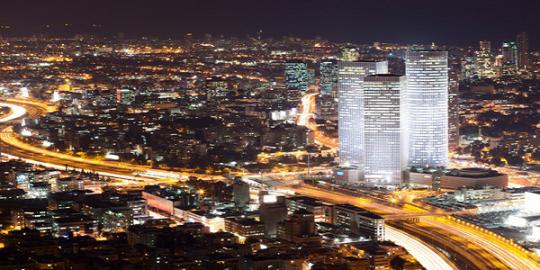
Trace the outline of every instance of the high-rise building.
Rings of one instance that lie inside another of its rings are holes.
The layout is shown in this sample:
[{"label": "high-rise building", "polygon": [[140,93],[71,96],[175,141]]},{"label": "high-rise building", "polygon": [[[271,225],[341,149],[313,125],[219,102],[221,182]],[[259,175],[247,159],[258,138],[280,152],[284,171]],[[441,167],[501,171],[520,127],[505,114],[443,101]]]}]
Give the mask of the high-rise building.
[{"label": "high-rise building", "polygon": [[344,48],[343,48],[341,52],[342,53],[341,60],[343,61],[347,61],[351,62],[356,61],[360,58],[360,54],[357,48],[355,47],[349,46]]},{"label": "high-rise building", "polygon": [[277,236],[277,231],[278,223],[283,221],[287,218],[288,214],[287,209],[287,205],[284,197],[280,196],[270,195],[265,191],[259,194],[260,198],[260,206],[259,211],[261,220],[264,224],[265,231],[265,235],[268,237],[273,238]]},{"label": "high-rise building", "polygon": [[116,92],[116,99],[117,103],[123,104],[126,105],[130,105],[135,101],[135,97],[136,95],[135,90],[129,89],[117,89]]},{"label": "high-rise building", "polygon": [[234,202],[236,206],[241,208],[246,206],[249,203],[250,199],[250,189],[249,184],[248,184],[240,179],[235,179],[234,183],[233,184],[233,196]]},{"label": "high-rise building", "polygon": [[302,61],[292,60],[286,62],[285,67],[285,85],[288,90],[293,90],[306,91],[308,88],[309,78],[309,74],[307,64]]},{"label": "high-rise building", "polygon": [[364,106],[365,172],[365,178],[368,182],[379,185],[400,185],[403,173],[407,166],[407,143],[406,130],[403,126],[405,118],[401,117],[407,115],[407,111],[405,107],[406,93],[406,81],[405,76],[394,75],[390,74],[384,74],[380,75],[374,75],[365,77],[363,86],[364,90]]},{"label": "high-rise building", "polygon": [[315,222],[321,222],[332,223],[332,205],[328,203],[321,201],[311,197],[301,196],[296,196],[294,197],[290,197],[286,199],[289,215],[299,210],[306,210],[314,215]]},{"label": "high-rise building", "polygon": [[277,235],[279,239],[281,239],[297,244],[305,244],[320,245],[322,240],[321,236],[317,234],[317,229],[313,214],[305,210],[301,209],[294,212],[288,219],[283,221],[278,224],[278,231]]},{"label": "high-rise building", "polygon": [[427,166],[447,166],[448,162],[448,56],[447,51],[433,50],[408,50],[406,56],[407,94],[407,101],[408,115],[407,119],[409,142],[409,165],[422,167]]},{"label": "high-rise building", "polygon": [[501,55],[496,55],[494,65],[497,78],[498,77],[502,76],[503,60],[503,56]]},{"label": "high-rise building", "polygon": [[337,92],[337,61],[333,59],[322,59],[320,62],[320,92],[322,96],[335,96]]},{"label": "high-rise building", "polygon": [[492,78],[496,75],[493,62],[494,58],[491,51],[491,41],[480,41],[480,46],[479,50],[475,52],[475,56],[474,61],[475,61],[476,71],[478,78]]},{"label": "high-rise building", "polygon": [[517,64],[519,69],[526,69],[529,67],[528,50],[528,36],[526,32],[522,32],[517,35]]},{"label": "high-rise building", "polygon": [[491,53],[491,42],[486,40],[483,40],[479,42],[479,45],[480,51],[487,52]]},{"label": "high-rise building", "polygon": [[345,231],[363,235],[373,240],[380,241],[385,240],[385,225],[384,218],[378,215],[361,208],[348,204],[340,204],[334,206],[333,216],[334,220],[333,224],[338,226]]},{"label": "high-rise building", "polygon": [[517,46],[515,42],[504,42],[502,46],[502,71],[503,75],[512,75],[516,72],[517,68],[518,61],[517,60],[518,55],[517,54]]},{"label": "high-rise building", "polygon": [[459,129],[460,125],[459,116],[459,70],[457,66],[452,66],[449,70],[449,88],[448,97],[449,95],[448,104],[448,141],[449,151],[457,151],[459,147],[459,135],[460,137]]},{"label": "high-rise building", "polygon": [[340,162],[342,166],[349,167],[356,167],[360,170],[363,170],[364,164],[364,97],[362,84],[365,76],[377,74],[383,74],[388,72],[388,63],[384,61],[377,62],[373,61],[357,61],[355,62],[341,61],[338,64],[338,127],[340,147]]}]

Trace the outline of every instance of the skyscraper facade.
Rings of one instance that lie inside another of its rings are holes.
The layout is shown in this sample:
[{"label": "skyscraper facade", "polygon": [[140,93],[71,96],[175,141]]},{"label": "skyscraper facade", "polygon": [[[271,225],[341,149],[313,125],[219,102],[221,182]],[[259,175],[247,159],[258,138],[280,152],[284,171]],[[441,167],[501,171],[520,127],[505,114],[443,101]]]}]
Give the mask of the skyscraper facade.
[{"label": "skyscraper facade", "polygon": [[496,76],[496,73],[494,67],[494,58],[491,51],[491,41],[480,41],[480,45],[479,50],[475,52],[475,64],[478,78],[492,78]]},{"label": "skyscraper facade", "polygon": [[308,64],[302,61],[292,60],[286,62],[285,67],[285,85],[288,90],[294,90],[305,91],[308,89],[309,79],[309,75],[307,65]]},{"label": "skyscraper facade", "polygon": [[502,46],[502,74],[505,75],[512,75],[516,73],[518,63],[517,60],[517,46],[515,42],[504,42]]},{"label": "skyscraper facade", "polygon": [[433,166],[448,166],[448,160],[448,53],[445,51],[433,50],[409,50],[406,54],[407,98],[407,102],[408,114],[407,121],[409,141],[409,165],[418,167]]},{"label": "skyscraper facade", "polygon": [[528,36],[526,32],[522,32],[517,35],[517,65],[519,69],[527,69],[529,65],[528,52]]},{"label": "skyscraper facade", "polygon": [[337,93],[337,61],[333,59],[322,59],[320,62],[320,82],[319,84],[320,88],[320,92],[322,96],[335,96]]},{"label": "skyscraper facade", "polygon": [[338,127],[340,146],[340,163],[344,166],[353,166],[363,170],[364,152],[364,97],[362,84],[365,77],[369,75],[388,73],[388,63],[385,61],[378,62],[370,61],[357,61],[355,62],[341,61],[338,64]]},{"label": "skyscraper facade", "polygon": [[390,74],[384,74],[380,75],[374,75],[365,77],[363,86],[364,90],[365,159],[365,180],[371,183],[379,185],[397,185],[401,184],[402,175],[407,166],[407,143],[406,128],[404,128],[405,120],[402,116],[407,115],[407,110],[404,102],[406,99],[406,81],[405,76],[394,75]]}]

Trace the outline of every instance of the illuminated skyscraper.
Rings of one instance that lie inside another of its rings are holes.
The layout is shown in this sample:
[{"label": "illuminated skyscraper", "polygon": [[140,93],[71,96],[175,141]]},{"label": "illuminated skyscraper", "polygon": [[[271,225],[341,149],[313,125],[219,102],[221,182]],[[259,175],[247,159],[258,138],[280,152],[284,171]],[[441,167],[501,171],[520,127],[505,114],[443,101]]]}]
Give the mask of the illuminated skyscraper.
[{"label": "illuminated skyscraper", "polygon": [[488,41],[480,41],[480,46],[479,50],[475,52],[475,64],[478,78],[492,78],[496,75],[493,62],[494,58],[491,52],[491,43]]},{"label": "illuminated skyscraper", "polygon": [[288,61],[285,65],[285,85],[287,89],[291,90],[295,90],[306,91],[308,88],[309,76],[306,62],[300,61]]},{"label": "illuminated skyscraper", "polygon": [[357,48],[355,47],[350,46],[342,49],[342,55],[341,60],[343,61],[347,61],[351,62],[359,60],[360,54]]},{"label": "illuminated skyscraper", "polygon": [[462,70],[461,68],[462,77],[467,80],[473,80],[477,79],[478,76],[477,71],[476,64],[473,57],[467,56],[465,56],[462,60],[461,64]]},{"label": "illuminated skyscraper", "polygon": [[408,117],[407,121],[409,136],[409,165],[414,166],[447,166],[448,161],[448,54],[446,51],[432,50],[408,50],[406,56],[407,94],[407,99]]},{"label": "illuminated skyscraper", "polygon": [[401,182],[402,175],[407,166],[407,153],[408,155],[406,129],[404,126],[406,119],[401,116],[407,116],[407,110],[404,101],[406,101],[406,83],[405,76],[386,74],[381,75],[374,75],[365,77],[363,86],[364,90],[365,150],[365,177],[366,181],[376,184],[387,185],[399,185]]},{"label": "illuminated skyscraper", "polygon": [[322,59],[320,62],[320,92],[322,96],[335,96],[337,91],[337,61],[333,59]]},{"label": "illuminated skyscraper", "polygon": [[480,51],[482,51],[486,52],[491,53],[491,42],[486,40],[483,40],[479,42]]},{"label": "illuminated skyscraper", "polygon": [[515,42],[504,42],[502,46],[502,54],[503,58],[502,65],[502,71],[503,75],[514,75],[517,69],[517,46]]},{"label": "illuminated skyscraper", "polygon": [[515,42],[504,42],[502,46],[503,63],[504,62],[515,64],[517,61],[517,46]]},{"label": "illuminated skyscraper", "polygon": [[363,170],[364,158],[364,97],[362,85],[365,76],[377,74],[383,74],[388,72],[388,63],[385,61],[380,62],[366,61],[360,61],[352,62],[340,61],[338,64],[338,127],[340,146],[340,161],[342,166],[353,166]]},{"label": "illuminated skyscraper", "polygon": [[517,62],[518,68],[523,69],[527,69],[529,65],[528,52],[528,36],[526,32],[522,32],[517,35]]}]

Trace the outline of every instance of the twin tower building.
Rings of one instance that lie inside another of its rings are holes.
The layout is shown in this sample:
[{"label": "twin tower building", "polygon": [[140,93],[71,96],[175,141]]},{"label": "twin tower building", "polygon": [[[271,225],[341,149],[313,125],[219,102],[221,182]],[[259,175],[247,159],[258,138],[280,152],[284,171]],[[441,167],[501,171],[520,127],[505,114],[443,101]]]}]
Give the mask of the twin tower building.
[{"label": "twin tower building", "polygon": [[343,61],[338,63],[338,126],[340,146],[340,165],[348,170],[348,181],[357,181],[375,185],[399,185],[405,180],[407,167],[446,167],[448,162],[448,56],[446,51],[432,50],[409,50],[406,55],[406,76],[388,74],[388,63],[384,61],[357,61],[351,62]]}]

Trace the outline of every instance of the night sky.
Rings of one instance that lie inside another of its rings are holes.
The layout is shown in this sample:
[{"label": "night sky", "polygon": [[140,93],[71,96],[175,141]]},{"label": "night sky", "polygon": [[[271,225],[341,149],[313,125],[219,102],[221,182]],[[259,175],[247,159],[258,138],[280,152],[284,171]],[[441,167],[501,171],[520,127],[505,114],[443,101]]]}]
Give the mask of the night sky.
[{"label": "night sky", "polygon": [[115,34],[121,32],[133,37],[139,36],[180,37],[187,32],[193,32],[196,36],[205,33],[242,37],[248,34],[254,35],[258,29],[262,29],[266,37],[278,37],[286,35],[312,38],[318,36],[334,41],[371,42],[376,41],[410,43],[428,43],[433,41],[453,45],[476,45],[479,39],[493,40],[494,45],[503,40],[512,40],[519,31],[528,31],[532,48],[540,48],[540,0],[525,1],[521,0],[457,0],[453,1],[425,0],[377,0],[371,1],[355,0],[251,0],[195,0],[42,0],[6,0],[0,5],[0,23],[12,28],[0,30],[0,35],[25,35],[42,32],[48,32],[63,36],[82,33]]}]

